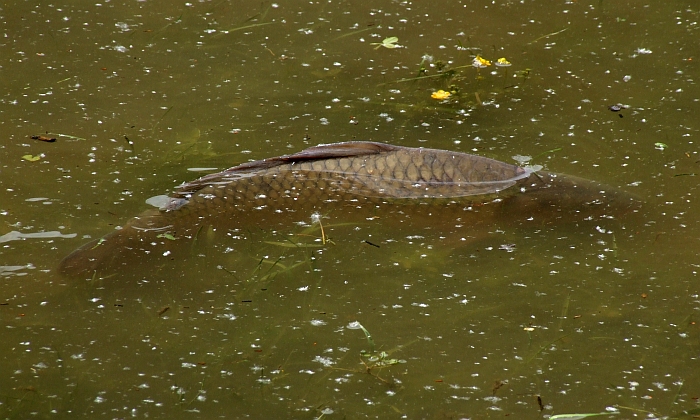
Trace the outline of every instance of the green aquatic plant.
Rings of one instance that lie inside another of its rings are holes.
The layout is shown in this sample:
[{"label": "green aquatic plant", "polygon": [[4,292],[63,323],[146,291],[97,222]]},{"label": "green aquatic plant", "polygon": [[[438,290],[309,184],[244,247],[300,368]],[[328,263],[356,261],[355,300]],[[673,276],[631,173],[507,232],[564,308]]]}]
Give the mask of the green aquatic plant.
[{"label": "green aquatic plant", "polygon": [[[441,105],[454,105],[459,104],[463,107],[465,103],[464,99],[473,95],[473,100],[465,105],[482,105],[492,102],[485,100],[485,94],[490,96],[506,89],[516,87],[517,85],[508,86],[509,67],[514,66],[507,58],[502,57],[492,61],[480,55],[460,46],[460,50],[469,52],[471,58],[469,63],[452,67],[449,61],[440,60],[429,54],[424,54],[418,64],[418,73],[413,77],[409,77],[382,84],[380,86],[387,84],[426,81],[437,79],[436,85],[430,91],[431,99],[439,100]],[[481,74],[481,70],[494,65],[503,74],[501,87],[485,92],[482,83],[488,83],[494,72]],[[467,69],[476,69],[476,79],[477,85],[467,88],[466,83],[473,83],[473,73]],[[526,81],[530,70],[526,69],[525,77],[516,71],[522,81]],[[375,44],[378,48],[381,44]]]},{"label": "green aquatic plant", "polygon": [[390,358],[388,353],[384,351],[373,354],[367,353],[363,354],[363,361],[368,370],[377,367],[385,367],[394,365],[399,364],[406,363],[406,360],[400,359]]},{"label": "green aquatic plant", "polygon": [[169,240],[173,240],[173,241],[177,239],[176,237],[172,235],[173,234],[169,232],[165,232],[167,233],[159,234],[155,237],[160,238],[161,238]]},{"label": "green aquatic plant", "polygon": [[376,45],[375,50],[380,48],[381,47],[387,48],[389,49],[400,48],[401,46],[397,44],[398,40],[398,37],[389,37],[384,39],[381,43],[372,43],[369,45]]},{"label": "green aquatic plant", "polygon": [[508,67],[512,66],[512,63],[505,58],[503,57],[501,58],[500,58],[495,62],[495,66],[500,67],[504,67],[505,69],[503,79],[503,87],[505,90],[508,74]]},{"label": "green aquatic plant", "polygon": [[[363,326],[359,321],[353,321],[346,327],[349,329],[360,329],[364,334],[371,351],[362,350],[360,353],[360,361],[363,367],[360,371],[368,374],[376,378],[387,385],[392,385],[393,383],[379,376],[379,374],[374,372],[375,369],[383,369],[394,365],[406,363],[406,361],[402,359],[391,358],[390,355],[394,352],[403,347],[403,346],[398,347],[389,351],[385,351],[375,352],[376,345],[374,339],[368,329]],[[357,372],[357,370],[338,368],[334,368],[338,370],[351,371]]]},{"label": "green aquatic plant", "polygon": [[370,333],[362,324],[357,321],[355,321],[349,325],[349,328],[354,329],[361,329],[365,335],[371,350],[369,351],[374,352],[375,343]]}]

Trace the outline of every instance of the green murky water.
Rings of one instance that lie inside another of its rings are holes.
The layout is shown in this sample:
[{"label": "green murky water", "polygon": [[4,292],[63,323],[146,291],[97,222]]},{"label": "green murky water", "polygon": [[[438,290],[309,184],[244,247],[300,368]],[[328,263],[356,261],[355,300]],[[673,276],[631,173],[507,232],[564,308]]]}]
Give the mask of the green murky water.
[{"label": "green murky water", "polygon": [[[14,2],[1,8],[0,179],[0,418],[470,418],[538,418],[565,413],[619,412],[615,418],[690,417],[700,409],[700,287],[697,276],[700,227],[697,222],[698,126],[697,48],[699,9],[694,2],[533,1],[351,2],[105,2]],[[519,154],[546,168],[619,186],[643,198],[646,204],[634,218],[533,229],[479,228],[486,238],[451,242],[429,227],[348,226],[335,219],[325,227],[332,244],[318,244],[319,229],[243,227],[239,238],[220,237],[213,231],[185,262],[154,258],[153,266],[93,281],[63,279],[54,272],[59,260],[82,243],[107,233],[147,207],[144,200],[200,175],[191,168],[225,168],[244,161],[293,152],[313,144],[362,139],[470,152],[510,162]],[[493,64],[479,70],[471,65],[477,54]],[[395,36],[401,49],[372,45]],[[430,97],[439,89],[454,93],[445,102]],[[282,247],[290,237],[315,247]],[[57,138],[52,144],[29,138],[33,134]],[[503,56],[511,67],[494,65]],[[369,341],[356,321],[372,335]]]}]

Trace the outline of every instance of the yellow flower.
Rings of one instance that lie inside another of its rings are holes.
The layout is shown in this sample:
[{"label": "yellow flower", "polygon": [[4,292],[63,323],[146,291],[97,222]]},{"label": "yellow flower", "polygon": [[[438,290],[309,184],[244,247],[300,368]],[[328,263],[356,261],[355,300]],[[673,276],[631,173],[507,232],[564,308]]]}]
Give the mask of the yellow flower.
[{"label": "yellow flower", "polygon": [[443,90],[439,90],[431,94],[431,98],[439,100],[443,100],[448,99],[451,95],[451,93]]},{"label": "yellow flower", "polygon": [[475,67],[480,68],[484,68],[491,65],[491,62],[483,58],[479,55],[477,55],[474,59],[472,65]]},{"label": "yellow flower", "polygon": [[505,58],[499,58],[495,64],[497,66],[502,67],[506,67],[511,66],[511,63]]}]

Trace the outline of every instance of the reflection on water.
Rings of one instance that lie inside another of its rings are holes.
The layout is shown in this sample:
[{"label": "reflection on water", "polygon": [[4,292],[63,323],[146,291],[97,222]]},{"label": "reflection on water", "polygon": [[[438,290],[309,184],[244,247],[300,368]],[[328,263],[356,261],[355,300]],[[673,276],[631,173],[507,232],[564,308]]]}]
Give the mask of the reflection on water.
[{"label": "reflection on water", "polygon": [[[698,414],[699,296],[697,262],[695,109],[698,96],[691,45],[697,37],[697,10],[677,3],[563,2],[545,5],[534,2],[346,3],[292,4],[224,1],[175,4],[79,2],[67,6],[18,2],[3,9],[2,124],[7,139],[0,147],[0,236],[13,239],[0,244],[1,265],[0,418],[194,416],[329,418],[340,417],[493,418],[621,411],[622,416],[654,418]],[[111,277],[74,281],[56,275],[57,262],[79,244],[106,234],[145,209],[142,201],[193,178],[187,167],[226,167],[246,161],[294,152],[310,145],[356,139],[465,151],[506,161],[515,155],[532,156],[532,164],[619,187],[643,197],[646,204],[634,217],[535,227],[491,225],[476,239],[464,225],[464,234],[449,238],[428,224],[396,229],[381,218],[354,226],[323,218],[324,232],[304,214],[307,225],[261,226],[229,234],[207,229],[185,260],[124,269]],[[374,48],[393,36],[402,48]],[[477,55],[493,64],[482,69],[472,66]],[[57,139],[50,143],[29,138],[40,134]],[[511,67],[496,67],[497,59],[506,58]],[[431,98],[440,89],[451,95]]]}]

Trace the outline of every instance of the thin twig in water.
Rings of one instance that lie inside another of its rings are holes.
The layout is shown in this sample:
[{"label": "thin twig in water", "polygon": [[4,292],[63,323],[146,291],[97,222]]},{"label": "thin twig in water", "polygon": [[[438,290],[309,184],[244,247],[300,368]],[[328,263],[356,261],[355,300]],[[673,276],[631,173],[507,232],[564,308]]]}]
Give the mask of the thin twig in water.
[{"label": "thin twig in water", "polygon": [[363,29],[352,32],[338,36],[330,41],[335,41],[343,38],[361,33],[375,28],[371,27],[368,27]]},{"label": "thin twig in water", "polygon": [[75,136],[59,133],[51,133],[47,132],[47,135],[62,137],[68,138],[74,140],[87,140],[84,138]]},{"label": "thin twig in water", "polygon": [[559,34],[563,32],[568,30],[568,28],[566,28],[559,31],[544,35],[534,40],[527,44],[528,45],[530,45],[542,39]]},{"label": "thin twig in water", "polygon": [[528,359],[527,363],[531,362],[536,357],[541,353],[547,348],[549,347],[553,344],[567,337],[573,333],[569,333],[562,336],[540,347],[540,348],[532,357]]},{"label": "thin twig in water", "polygon": [[151,131],[151,137],[153,137],[154,132],[157,127],[160,123],[165,117],[173,108],[171,105],[156,123],[152,126]]}]

